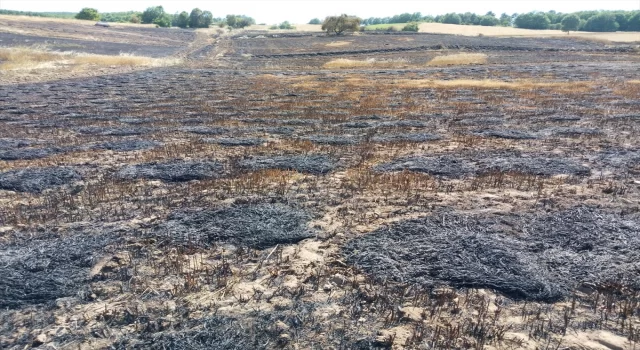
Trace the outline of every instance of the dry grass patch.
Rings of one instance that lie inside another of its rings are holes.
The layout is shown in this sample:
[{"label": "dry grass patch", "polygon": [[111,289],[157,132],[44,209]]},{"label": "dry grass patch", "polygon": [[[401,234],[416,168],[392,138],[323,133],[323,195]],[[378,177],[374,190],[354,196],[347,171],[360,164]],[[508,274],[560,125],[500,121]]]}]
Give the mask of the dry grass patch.
[{"label": "dry grass patch", "polygon": [[393,82],[394,86],[398,87],[411,88],[466,88],[489,89],[535,90],[543,88],[570,93],[573,92],[584,92],[592,89],[593,85],[589,82],[550,82],[526,80],[522,80],[509,82],[489,79],[481,80],[460,79],[450,80],[422,80],[400,79]]},{"label": "dry grass patch", "polygon": [[324,64],[322,68],[337,69],[362,68],[398,68],[407,67],[408,65],[406,61],[397,60],[395,61],[380,61],[373,59],[362,60],[342,59],[338,59],[332,60]]},{"label": "dry grass patch", "polygon": [[451,55],[437,56],[427,63],[428,66],[438,66],[461,65],[482,64],[486,64],[487,60],[487,55],[480,53],[460,53]]},{"label": "dry grass patch", "polygon": [[632,84],[640,84],[640,80],[631,80],[627,81],[627,83]]},{"label": "dry grass patch", "polygon": [[352,43],[349,41],[336,41],[327,44],[324,46],[331,47],[341,47],[350,45]]},{"label": "dry grass patch", "polygon": [[29,70],[47,68],[58,66],[104,66],[109,67],[113,66],[134,67],[153,67],[174,65],[179,63],[179,59],[169,58],[154,58],[122,54],[118,56],[84,54],[69,52],[55,52],[40,48],[22,47],[13,47],[11,48],[0,48],[0,70],[4,71],[19,70]]},{"label": "dry grass patch", "polygon": [[26,67],[38,67],[44,63],[61,60],[62,56],[58,53],[36,50],[24,47],[18,47],[14,48],[0,48],[0,70],[14,70]]}]

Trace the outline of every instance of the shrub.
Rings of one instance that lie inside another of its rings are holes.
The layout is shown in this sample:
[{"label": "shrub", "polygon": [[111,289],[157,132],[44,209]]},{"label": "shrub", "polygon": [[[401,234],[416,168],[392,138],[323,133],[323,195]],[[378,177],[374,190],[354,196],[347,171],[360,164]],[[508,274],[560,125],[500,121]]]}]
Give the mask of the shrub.
[{"label": "shrub", "polygon": [[287,30],[291,30],[295,29],[295,27],[291,25],[288,21],[285,21],[280,24],[279,24],[278,28],[281,29]]},{"label": "shrub", "polygon": [[100,16],[97,10],[92,8],[83,8],[75,17],[76,19],[85,20],[99,20]]},{"label": "shrub", "polygon": [[531,12],[525,14],[519,15],[515,20],[515,25],[520,28],[531,29],[548,29],[550,25],[550,21],[546,14],[539,12]]},{"label": "shrub", "polygon": [[617,23],[613,14],[602,13],[597,15],[590,17],[587,21],[584,28],[586,31],[599,32],[614,32],[618,30],[619,24]]},{"label": "shrub", "polygon": [[577,15],[573,14],[572,15],[568,15],[563,18],[561,22],[561,29],[567,33],[571,31],[577,31],[579,27],[580,23],[580,19]]},{"label": "shrub", "polygon": [[278,26],[279,25],[275,25],[275,24],[269,27],[270,30],[275,30],[279,29]]},{"label": "shrub", "polygon": [[418,23],[414,22],[413,23],[409,23],[405,25],[402,29],[402,31],[414,32],[418,32],[419,31],[419,27]]},{"label": "shrub", "polygon": [[139,15],[135,14],[132,14],[129,20],[130,23],[134,23],[138,24],[141,23],[141,19]]},{"label": "shrub", "polygon": [[314,18],[310,20],[308,24],[312,24],[317,25],[322,23],[319,18]]},{"label": "shrub", "polygon": [[342,34],[349,31],[354,32],[359,30],[361,19],[354,16],[349,16],[345,14],[339,16],[332,16],[326,17],[322,25],[322,30],[325,31],[329,34],[341,35]]}]

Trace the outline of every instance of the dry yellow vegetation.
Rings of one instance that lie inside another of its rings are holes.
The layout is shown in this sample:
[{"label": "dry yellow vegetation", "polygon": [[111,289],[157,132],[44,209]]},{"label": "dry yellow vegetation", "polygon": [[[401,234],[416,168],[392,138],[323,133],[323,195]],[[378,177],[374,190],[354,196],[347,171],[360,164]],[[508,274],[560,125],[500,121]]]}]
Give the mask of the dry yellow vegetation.
[{"label": "dry yellow vegetation", "polygon": [[460,65],[483,64],[487,63],[487,55],[480,53],[461,53],[449,55],[439,56],[434,58],[426,64],[429,66],[439,66]]},{"label": "dry yellow vegetation", "polygon": [[[59,23],[81,25],[94,27],[96,22],[97,21],[89,20],[83,20],[62,18],[44,17],[29,16],[7,15],[0,15],[0,22],[5,20],[9,21],[26,22],[37,22],[41,23],[44,22]],[[112,27],[138,27],[155,28],[155,24],[147,24],[125,23],[110,23]]]},{"label": "dry yellow vegetation", "polygon": [[532,80],[504,81],[488,79],[480,80],[461,79],[447,80],[409,79],[399,79],[392,82],[395,87],[410,88],[465,88],[488,89],[534,90],[542,88],[551,89],[555,91],[572,92],[583,92],[592,89],[593,85],[589,82],[561,82],[539,81]]},{"label": "dry yellow vegetation", "polygon": [[[477,36],[481,34],[487,36],[504,36],[511,37],[515,36],[532,37],[569,37],[566,33],[560,30],[536,30],[508,27],[471,26],[467,25],[460,25],[437,23],[421,23],[419,26],[419,32],[443,34],[450,34],[470,36]],[[582,32],[571,32],[571,37],[602,42],[640,42],[640,34],[636,32],[622,32],[604,33]]]},{"label": "dry yellow vegetation", "polygon": [[352,43],[349,41],[336,41],[327,44],[324,46],[331,47],[341,47],[350,45]]},{"label": "dry yellow vegetation", "polygon": [[336,59],[328,62],[323,65],[323,68],[336,69],[363,68],[371,67],[378,68],[397,68],[404,67],[408,66],[407,62],[400,60],[396,60],[392,61],[384,60],[386,61],[371,59],[363,60],[341,59]]},{"label": "dry yellow vegetation", "polygon": [[165,58],[161,59],[123,54],[118,56],[99,55],[69,52],[59,52],[49,51],[43,48],[23,47],[15,47],[11,48],[0,48],[0,70],[4,71],[19,70],[30,70],[46,68],[51,68],[55,66],[81,66],[85,65],[102,66],[152,67],[166,66],[178,64],[180,60]]}]

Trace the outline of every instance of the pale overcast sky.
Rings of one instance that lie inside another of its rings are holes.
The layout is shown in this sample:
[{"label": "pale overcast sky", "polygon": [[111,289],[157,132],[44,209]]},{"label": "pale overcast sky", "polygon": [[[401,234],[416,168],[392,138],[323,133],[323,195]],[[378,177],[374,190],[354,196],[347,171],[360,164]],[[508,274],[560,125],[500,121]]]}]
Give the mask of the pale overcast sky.
[{"label": "pale overcast sky", "polygon": [[295,23],[305,23],[315,17],[322,18],[326,16],[344,13],[356,15],[362,18],[391,16],[405,12],[420,12],[424,15],[435,15],[450,12],[472,12],[480,14],[492,11],[498,14],[505,12],[510,14],[527,12],[537,10],[542,11],[555,10],[559,12],[569,12],[583,10],[640,10],[640,0],[571,0],[567,1],[549,0],[442,0],[438,1],[430,0],[316,0],[275,0],[271,1],[249,0],[224,1],[220,0],[95,0],[0,0],[0,9],[20,10],[25,11],[76,12],[85,7],[93,7],[102,12],[131,11],[129,10],[141,11],[150,6],[162,5],[167,12],[188,11],[195,7],[213,12],[214,17],[222,17],[228,14],[245,14],[255,18],[258,23],[274,23],[286,20]]}]

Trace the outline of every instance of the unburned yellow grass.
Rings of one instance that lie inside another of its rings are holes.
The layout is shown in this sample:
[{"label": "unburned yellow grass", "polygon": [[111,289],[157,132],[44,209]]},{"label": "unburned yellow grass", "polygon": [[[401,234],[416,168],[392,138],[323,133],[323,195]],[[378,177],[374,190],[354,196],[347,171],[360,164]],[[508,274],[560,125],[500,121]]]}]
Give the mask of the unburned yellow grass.
[{"label": "unburned yellow grass", "polygon": [[439,66],[460,65],[483,64],[487,63],[487,55],[480,53],[461,53],[449,55],[439,56],[434,58],[426,64],[429,66]]},{"label": "unburned yellow grass", "polygon": [[408,79],[393,80],[393,85],[397,87],[414,88],[467,88],[490,89],[502,89],[525,90],[544,88],[572,91],[575,92],[584,91],[592,88],[592,84],[588,82],[550,82],[527,80],[522,80],[509,82],[489,79],[481,80],[458,79],[452,80],[428,80],[418,79],[414,80]]},{"label": "unburned yellow grass", "polygon": [[640,35],[636,32],[620,32],[604,33],[582,32],[571,32],[571,36],[560,30],[536,30],[508,27],[499,27],[460,25],[437,23],[421,23],[418,31],[423,32],[443,34],[450,34],[470,36],[477,36],[481,34],[485,36],[502,36],[511,37],[515,36],[530,37],[551,37],[555,38],[564,37],[570,37],[601,42],[603,43],[612,42],[640,42]]},{"label": "unburned yellow grass", "polygon": [[364,68],[370,67],[381,68],[393,68],[406,67],[407,63],[401,60],[389,61],[380,61],[373,59],[362,60],[340,59],[336,59],[328,62],[323,65],[323,68],[335,69]]},{"label": "unburned yellow grass", "polygon": [[56,52],[34,47],[15,47],[11,48],[0,48],[0,70],[6,71],[17,70],[30,70],[44,68],[49,68],[56,65],[67,66],[116,66],[139,67],[147,67],[166,66],[178,64],[180,60],[167,58],[159,59],[147,57],[128,55],[122,55],[116,56],[85,54],[69,52]]},{"label": "unburned yellow grass", "polygon": [[327,44],[324,46],[331,47],[341,47],[350,45],[352,43],[349,41],[336,41]]}]

